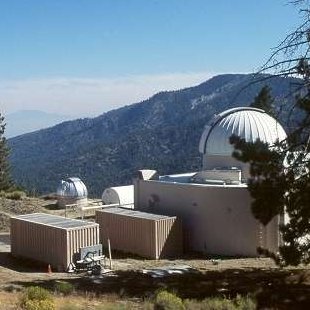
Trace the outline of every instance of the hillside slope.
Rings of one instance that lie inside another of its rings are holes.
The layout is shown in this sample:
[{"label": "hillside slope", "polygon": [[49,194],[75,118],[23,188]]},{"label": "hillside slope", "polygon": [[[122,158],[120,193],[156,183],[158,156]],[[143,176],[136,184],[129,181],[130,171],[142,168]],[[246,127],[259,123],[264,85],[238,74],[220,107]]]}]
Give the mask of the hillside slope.
[{"label": "hillside slope", "polygon": [[[156,169],[162,174],[174,173],[195,170],[201,166],[201,157],[198,151],[198,142],[204,126],[214,114],[229,108],[249,105],[265,83],[271,86],[279,108],[280,104],[288,102],[287,93],[291,90],[292,80],[277,77],[252,84],[253,80],[252,75],[228,74],[215,77],[197,86],[184,89],[177,91],[161,92],[146,100],[138,103],[105,113],[95,118],[88,118],[65,122],[53,127],[10,139],[12,172],[16,182],[30,191],[36,191],[42,193],[55,191],[59,180],[67,176],[79,176],[84,180],[92,196],[99,196],[106,186],[129,184],[137,169],[148,168]],[[282,120],[286,117],[286,113],[281,113]]]}]

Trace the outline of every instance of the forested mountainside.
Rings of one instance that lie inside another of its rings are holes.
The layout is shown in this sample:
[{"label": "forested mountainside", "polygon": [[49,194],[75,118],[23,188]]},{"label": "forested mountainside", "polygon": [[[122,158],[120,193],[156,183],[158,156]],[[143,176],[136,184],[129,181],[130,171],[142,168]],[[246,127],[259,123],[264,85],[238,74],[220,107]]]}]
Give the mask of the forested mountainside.
[{"label": "forested mountainside", "polygon": [[201,156],[198,151],[199,139],[205,125],[214,114],[233,107],[249,105],[264,85],[269,85],[275,98],[280,120],[285,125],[292,96],[288,96],[299,81],[289,78],[275,77],[268,79],[262,75],[254,77],[257,81],[253,84],[253,75],[233,74],[227,74],[214,77],[199,85],[176,91],[161,92],[144,101],[123,107],[103,114],[95,118],[88,118],[65,122],[50,128],[23,135],[9,140],[11,151],[10,159],[14,180],[29,191],[40,193],[54,192],[60,180],[68,176],[79,176],[85,183],[91,196],[100,196],[104,188],[111,186],[130,184],[136,171],[143,168],[154,169],[158,170],[160,174],[176,173],[197,170],[201,167]]}]

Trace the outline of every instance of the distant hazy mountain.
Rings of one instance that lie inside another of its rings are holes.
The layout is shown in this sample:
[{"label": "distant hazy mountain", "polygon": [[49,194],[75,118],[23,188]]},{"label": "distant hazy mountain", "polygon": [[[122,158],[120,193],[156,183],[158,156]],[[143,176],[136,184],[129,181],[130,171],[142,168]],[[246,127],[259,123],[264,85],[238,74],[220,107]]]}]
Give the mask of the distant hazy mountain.
[{"label": "distant hazy mountain", "polygon": [[5,116],[5,120],[7,124],[5,133],[7,138],[15,137],[16,136],[35,131],[41,129],[50,127],[71,118],[68,116],[49,113],[44,112],[35,110],[21,110],[14,113],[9,114]]},{"label": "distant hazy mountain", "polygon": [[201,155],[198,151],[199,139],[205,125],[213,115],[226,109],[238,106],[246,106],[250,104],[263,86],[267,84],[272,87],[278,109],[282,112],[280,116],[282,123],[286,120],[290,100],[287,95],[297,83],[294,79],[276,77],[266,80],[264,76],[258,76],[259,82],[253,83],[253,75],[228,74],[215,77],[197,86],[175,91],[161,92],[144,101],[102,114],[98,117],[65,122],[56,126],[36,132],[10,139],[12,172],[16,182],[30,191],[34,190],[41,193],[55,191],[59,180],[67,176],[77,176],[84,180],[91,195],[99,196],[105,187],[131,183],[132,178],[136,171],[143,168],[156,169],[162,174],[194,171],[201,168]]}]

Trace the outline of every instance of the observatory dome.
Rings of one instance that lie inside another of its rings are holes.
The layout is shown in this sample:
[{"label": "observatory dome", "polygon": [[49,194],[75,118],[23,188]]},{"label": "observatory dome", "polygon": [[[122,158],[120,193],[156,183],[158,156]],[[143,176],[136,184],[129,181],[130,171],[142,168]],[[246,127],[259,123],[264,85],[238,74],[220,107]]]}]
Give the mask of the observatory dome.
[{"label": "observatory dome", "polygon": [[229,139],[232,135],[238,136],[248,142],[255,142],[257,139],[270,145],[273,145],[277,140],[282,141],[287,137],[283,128],[277,120],[267,114],[264,110],[247,107],[240,107],[227,110],[219,114],[214,116],[212,120],[206,125],[200,140],[199,149],[200,152],[206,155],[225,156],[231,156],[233,151],[233,146],[230,144]]},{"label": "observatory dome", "polygon": [[87,189],[84,183],[78,178],[68,178],[66,181],[62,180],[57,189],[57,196],[75,198],[86,198],[87,196]]}]

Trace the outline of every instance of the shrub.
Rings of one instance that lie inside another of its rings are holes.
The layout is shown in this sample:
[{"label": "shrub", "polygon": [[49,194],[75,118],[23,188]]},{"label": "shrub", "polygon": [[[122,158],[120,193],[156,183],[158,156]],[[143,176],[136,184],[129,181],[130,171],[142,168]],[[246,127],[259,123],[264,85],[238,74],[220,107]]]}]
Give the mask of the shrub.
[{"label": "shrub", "polygon": [[168,291],[160,291],[156,296],[154,305],[154,309],[157,310],[181,310],[185,309],[181,298],[177,297],[175,294],[167,292]]},{"label": "shrub", "polygon": [[63,281],[57,281],[54,287],[56,291],[56,292],[60,293],[64,295],[68,295],[72,293],[74,290],[74,285],[70,283]]},{"label": "shrub", "polygon": [[5,197],[8,199],[16,200],[20,200],[26,196],[26,194],[22,191],[14,191],[10,192],[7,192],[5,193]]},{"label": "shrub", "polygon": [[56,310],[53,300],[27,300],[24,305],[23,308],[23,309],[28,310]]},{"label": "shrub", "polygon": [[28,288],[27,287],[25,294],[26,298],[30,300],[47,300],[52,298],[50,292],[47,290],[41,287],[36,286],[32,286]]},{"label": "shrub", "polygon": [[248,295],[244,297],[237,295],[236,300],[235,298],[235,303],[237,307],[237,309],[242,310],[253,310],[257,308],[257,304],[255,300],[251,297]]},{"label": "shrub", "polygon": [[55,308],[54,302],[50,293],[46,289],[39,287],[31,287],[27,288],[21,299],[21,305],[22,309],[29,310],[54,310]]}]

